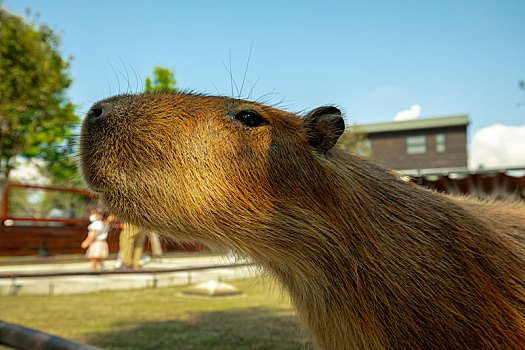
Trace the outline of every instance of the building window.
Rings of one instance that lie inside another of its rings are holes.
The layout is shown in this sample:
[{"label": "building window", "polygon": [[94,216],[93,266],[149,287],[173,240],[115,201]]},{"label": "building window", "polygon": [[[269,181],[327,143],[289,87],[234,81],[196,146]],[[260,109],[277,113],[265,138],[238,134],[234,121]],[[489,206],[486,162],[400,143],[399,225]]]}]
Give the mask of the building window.
[{"label": "building window", "polygon": [[436,152],[439,153],[444,153],[446,149],[445,136],[444,134],[438,134],[435,136],[436,144]]},{"label": "building window", "polygon": [[407,154],[411,155],[412,154],[422,154],[426,153],[426,137],[423,135],[419,136],[408,136],[406,140],[407,142]]}]

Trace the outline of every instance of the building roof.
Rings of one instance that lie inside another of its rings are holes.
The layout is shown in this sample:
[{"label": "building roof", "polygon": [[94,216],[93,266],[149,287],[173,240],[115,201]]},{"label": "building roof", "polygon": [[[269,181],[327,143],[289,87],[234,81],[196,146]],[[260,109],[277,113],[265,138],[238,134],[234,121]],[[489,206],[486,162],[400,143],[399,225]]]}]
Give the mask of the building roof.
[{"label": "building roof", "polygon": [[483,176],[492,176],[500,173],[504,173],[512,177],[521,177],[525,178],[525,166],[509,166],[505,167],[485,168],[481,167],[477,169],[470,169],[466,167],[455,167],[435,168],[413,169],[394,170],[398,173],[405,176],[414,177],[425,177],[429,180],[434,180],[442,176],[453,178],[462,178],[472,174]]},{"label": "building roof", "polygon": [[369,134],[373,133],[392,132],[412,130],[437,128],[468,125],[469,123],[469,118],[467,114],[461,114],[452,116],[429,118],[414,119],[408,120],[388,122],[358,125],[358,128]]},{"label": "building roof", "polygon": [[438,176],[420,177],[415,182],[442,192],[458,195],[472,195],[481,198],[520,198],[525,201],[525,168],[520,171],[514,171],[514,173],[501,171],[496,173],[487,173],[483,172],[479,173],[455,174],[451,174]]}]

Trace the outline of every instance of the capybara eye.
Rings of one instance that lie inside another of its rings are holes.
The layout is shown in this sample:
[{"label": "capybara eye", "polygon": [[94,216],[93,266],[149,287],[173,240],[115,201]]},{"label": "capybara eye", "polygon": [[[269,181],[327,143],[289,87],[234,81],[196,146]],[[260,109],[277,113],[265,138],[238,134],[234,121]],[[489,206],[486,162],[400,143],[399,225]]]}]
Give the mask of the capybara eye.
[{"label": "capybara eye", "polygon": [[257,127],[263,125],[267,125],[268,121],[263,117],[256,112],[252,110],[244,110],[238,112],[234,115],[234,119],[238,120],[246,126],[249,127]]}]

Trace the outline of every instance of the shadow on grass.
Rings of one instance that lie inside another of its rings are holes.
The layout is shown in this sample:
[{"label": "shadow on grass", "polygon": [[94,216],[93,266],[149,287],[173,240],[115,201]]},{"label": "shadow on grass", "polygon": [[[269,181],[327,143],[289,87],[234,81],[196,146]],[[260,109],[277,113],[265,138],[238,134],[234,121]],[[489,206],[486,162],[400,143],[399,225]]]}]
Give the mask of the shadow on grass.
[{"label": "shadow on grass", "polygon": [[295,316],[281,314],[274,309],[266,308],[249,308],[247,309],[207,312],[202,312],[186,314],[180,319],[167,321],[131,323],[117,325],[118,330],[92,335],[87,343],[107,349],[202,349],[312,349],[311,343],[307,335],[300,329]]}]

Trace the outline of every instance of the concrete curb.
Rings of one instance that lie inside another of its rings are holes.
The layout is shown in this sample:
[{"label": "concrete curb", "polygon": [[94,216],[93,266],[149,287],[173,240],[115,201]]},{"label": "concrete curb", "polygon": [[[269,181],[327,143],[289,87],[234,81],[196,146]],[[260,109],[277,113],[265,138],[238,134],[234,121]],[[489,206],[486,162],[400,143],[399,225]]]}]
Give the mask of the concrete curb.
[{"label": "concrete curb", "polygon": [[[141,271],[141,273],[131,273],[115,274],[111,273],[95,274],[79,270],[78,266],[74,267],[70,263],[66,270],[59,267],[48,266],[46,270],[39,266],[35,266],[36,271],[25,264],[21,270],[9,265],[9,269],[0,268],[0,273],[13,274],[12,278],[0,278],[0,295],[10,296],[23,295],[60,295],[90,293],[99,291],[124,290],[147,288],[158,288],[172,286],[180,286],[212,280],[221,281],[231,281],[237,279],[257,276],[259,272],[256,267],[243,265],[233,266],[224,264],[229,260],[224,257],[200,257],[188,259],[173,259],[168,263],[163,263],[162,268],[166,270],[173,269],[182,269],[182,271],[163,272],[159,266],[150,266],[158,271]],[[67,274],[66,276],[27,277],[20,277],[16,275],[16,270],[18,274],[25,273],[46,273],[61,272]],[[76,274],[72,268],[76,268],[80,274]],[[198,270],[190,270],[191,267],[198,267]],[[88,268],[88,263],[81,266]]]}]

